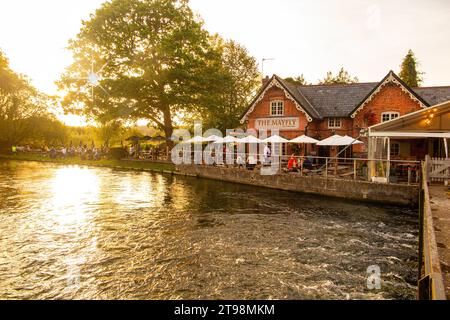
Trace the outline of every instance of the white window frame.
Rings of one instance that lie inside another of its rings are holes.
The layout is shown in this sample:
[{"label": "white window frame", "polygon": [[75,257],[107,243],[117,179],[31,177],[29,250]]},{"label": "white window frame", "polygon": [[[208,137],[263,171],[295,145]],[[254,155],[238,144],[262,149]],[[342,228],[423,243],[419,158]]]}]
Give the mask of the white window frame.
[{"label": "white window frame", "polygon": [[[400,143],[396,142],[391,142],[390,145],[390,156],[399,156],[400,154]],[[394,154],[394,150],[393,146],[396,145],[398,146],[398,150],[397,148],[398,153],[396,154]]]},{"label": "white window frame", "polygon": [[[336,117],[332,117],[328,118],[328,128],[331,129],[338,129],[342,127],[342,118]],[[336,126],[336,122],[338,119],[339,124],[337,125]]]},{"label": "white window frame", "polygon": [[[389,111],[387,112],[383,112],[381,115],[381,123],[389,121],[394,119],[400,117],[400,113],[398,112]],[[387,120],[383,120],[384,116],[388,116],[389,119]]]},{"label": "white window frame", "polygon": [[[284,101],[282,100],[274,100],[270,101],[270,115],[273,116],[283,116],[284,114]],[[275,107],[276,111],[274,114],[273,109],[275,103]],[[281,114],[279,111],[281,106]]]}]

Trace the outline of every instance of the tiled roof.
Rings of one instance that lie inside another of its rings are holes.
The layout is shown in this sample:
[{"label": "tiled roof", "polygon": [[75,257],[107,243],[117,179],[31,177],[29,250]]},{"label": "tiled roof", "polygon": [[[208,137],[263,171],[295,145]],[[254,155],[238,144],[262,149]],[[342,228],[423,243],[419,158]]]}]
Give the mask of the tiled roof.
[{"label": "tiled roof", "polygon": [[441,87],[423,87],[413,88],[414,91],[426,101],[427,101],[430,106],[438,104],[450,100],[450,86],[445,86]]},{"label": "tiled roof", "polygon": [[310,102],[298,88],[297,86],[286,81],[277,76],[275,76],[277,80],[285,86],[288,91],[293,97],[296,101],[297,100],[300,104],[306,111],[309,114],[314,118],[320,118],[321,116],[316,107],[311,104]]},{"label": "tiled roof", "polygon": [[307,85],[297,86],[297,91],[301,92],[317,111],[321,117],[348,117],[353,110],[375,87],[379,83],[355,83],[353,84],[342,84],[320,85]]}]

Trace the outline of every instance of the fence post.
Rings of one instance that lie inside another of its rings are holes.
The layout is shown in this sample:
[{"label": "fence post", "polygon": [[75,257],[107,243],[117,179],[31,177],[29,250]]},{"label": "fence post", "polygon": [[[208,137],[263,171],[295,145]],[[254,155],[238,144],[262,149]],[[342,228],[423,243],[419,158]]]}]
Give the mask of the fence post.
[{"label": "fence post", "polygon": [[300,168],[301,176],[303,176],[303,167],[304,159],[301,155],[300,158]]},{"label": "fence post", "polygon": [[[423,245],[424,225],[424,201],[425,195],[423,185],[424,182],[425,184],[423,172],[424,168],[420,171],[419,194],[419,238],[418,269],[418,280],[420,280],[423,276]],[[422,164],[424,164],[423,161]]]},{"label": "fence post", "polygon": [[336,156],[335,160],[334,169],[334,176],[336,179],[337,173],[338,159]]},{"label": "fence post", "polygon": [[328,172],[328,157],[326,158],[325,169],[325,177],[327,180]]},{"label": "fence post", "polygon": [[354,180],[356,180],[357,176],[357,172],[356,167],[357,169],[356,160],[355,158],[353,161],[354,176]]}]

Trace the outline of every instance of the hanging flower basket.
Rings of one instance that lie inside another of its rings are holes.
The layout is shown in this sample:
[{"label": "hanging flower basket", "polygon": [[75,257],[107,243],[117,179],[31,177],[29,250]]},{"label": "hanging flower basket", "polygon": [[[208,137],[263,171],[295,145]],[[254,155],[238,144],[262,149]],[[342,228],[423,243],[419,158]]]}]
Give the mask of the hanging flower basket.
[{"label": "hanging flower basket", "polygon": [[371,111],[367,111],[363,116],[364,124],[367,126],[371,126],[377,123],[377,118],[375,113]]}]

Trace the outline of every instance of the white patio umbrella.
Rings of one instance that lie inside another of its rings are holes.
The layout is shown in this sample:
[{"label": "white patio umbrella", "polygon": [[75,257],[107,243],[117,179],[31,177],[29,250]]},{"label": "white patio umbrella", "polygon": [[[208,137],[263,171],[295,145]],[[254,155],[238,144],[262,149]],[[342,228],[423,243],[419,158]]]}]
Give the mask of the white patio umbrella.
[{"label": "white patio umbrella", "polygon": [[341,139],[344,144],[345,142],[345,145],[354,144],[363,144],[363,142],[352,137],[346,135]]},{"label": "white patio umbrella", "polygon": [[264,141],[255,137],[256,136],[249,135],[249,136],[239,139],[238,140],[239,143],[245,143],[249,144],[260,143]]},{"label": "white patio umbrella", "polygon": [[213,142],[214,140],[215,139],[210,139],[210,137],[206,138],[205,138],[201,136],[196,136],[186,141],[185,143],[196,143]]},{"label": "white patio umbrella", "polygon": [[287,143],[290,141],[278,135],[272,135],[272,136],[267,138],[263,140],[263,142],[272,143]]},{"label": "white patio umbrella", "polygon": [[343,138],[342,137],[342,136],[336,134],[334,135],[329,137],[318,142],[317,145],[320,146],[336,146],[340,145],[339,139]]},{"label": "white patio umbrella", "polygon": [[348,136],[341,136],[336,134],[323,140],[318,142],[317,145],[322,146],[343,146],[353,144],[357,144],[364,143],[360,141]]},{"label": "white patio umbrella", "polygon": [[214,142],[218,140],[222,139],[222,137],[215,135],[211,135],[210,137],[209,135],[206,139],[210,140],[207,142],[211,142],[215,141]]},{"label": "white patio umbrella", "polygon": [[313,138],[309,137],[305,135],[303,135],[288,141],[291,143],[305,143],[312,144],[317,143],[320,141]]},{"label": "white patio umbrella", "polygon": [[214,141],[215,144],[232,143],[239,142],[239,139],[235,137],[231,136],[227,135],[229,136],[227,136],[223,138],[218,139]]}]

